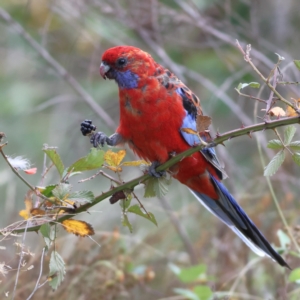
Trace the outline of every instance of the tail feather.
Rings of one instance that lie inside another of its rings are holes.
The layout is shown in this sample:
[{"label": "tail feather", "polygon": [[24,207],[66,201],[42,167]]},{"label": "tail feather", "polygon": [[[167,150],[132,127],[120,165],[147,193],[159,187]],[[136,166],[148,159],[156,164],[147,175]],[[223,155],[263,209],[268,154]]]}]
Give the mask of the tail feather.
[{"label": "tail feather", "polygon": [[195,196],[203,205],[207,209],[216,216],[234,231],[247,245],[255,253],[260,256],[268,256],[281,265],[290,269],[289,265],[285,261],[273,248],[240,206],[238,204],[228,191],[224,185],[218,181],[211,175],[211,181],[215,188],[219,198],[215,200],[202,193],[192,190],[191,191]]}]

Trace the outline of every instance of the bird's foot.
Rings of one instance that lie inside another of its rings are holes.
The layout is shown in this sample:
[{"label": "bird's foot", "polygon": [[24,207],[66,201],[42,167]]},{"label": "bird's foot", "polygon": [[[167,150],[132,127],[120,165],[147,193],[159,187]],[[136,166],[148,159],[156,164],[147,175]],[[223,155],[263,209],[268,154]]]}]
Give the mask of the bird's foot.
[{"label": "bird's foot", "polygon": [[152,177],[159,178],[165,175],[166,173],[166,171],[156,171],[156,168],[161,164],[157,161],[153,161],[148,170],[148,172]]}]

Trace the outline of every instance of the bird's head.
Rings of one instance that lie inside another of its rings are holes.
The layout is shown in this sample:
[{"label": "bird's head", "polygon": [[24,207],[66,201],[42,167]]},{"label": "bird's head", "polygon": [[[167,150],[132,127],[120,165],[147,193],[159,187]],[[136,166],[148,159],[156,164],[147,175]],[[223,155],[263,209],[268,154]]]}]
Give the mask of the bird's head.
[{"label": "bird's head", "polygon": [[155,69],[155,62],[151,56],[147,53],[138,48],[131,46],[118,46],[109,49],[105,51],[102,57],[102,61],[100,67],[100,73],[103,78],[114,79],[118,84],[121,89],[127,89],[134,88],[138,87],[140,81],[147,76],[152,75]]}]

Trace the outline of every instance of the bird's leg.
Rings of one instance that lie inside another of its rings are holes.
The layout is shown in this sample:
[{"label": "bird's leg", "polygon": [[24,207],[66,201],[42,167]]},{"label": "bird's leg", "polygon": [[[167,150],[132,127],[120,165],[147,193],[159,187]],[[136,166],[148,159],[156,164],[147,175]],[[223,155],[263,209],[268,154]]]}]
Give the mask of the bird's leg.
[{"label": "bird's leg", "polygon": [[148,173],[152,176],[156,178],[159,178],[165,175],[166,173],[166,171],[156,171],[156,168],[161,164],[157,161],[153,161],[148,170]]},{"label": "bird's leg", "polygon": [[81,131],[84,136],[89,135],[91,136],[90,139],[91,144],[96,148],[100,145],[103,147],[105,143],[106,144],[110,146],[115,146],[121,143],[122,143],[123,139],[121,135],[119,133],[115,133],[109,137],[104,133],[102,132],[93,132],[96,130],[96,126],[92,125],[92,121],[90,120],[86,120],[81,123]]}]

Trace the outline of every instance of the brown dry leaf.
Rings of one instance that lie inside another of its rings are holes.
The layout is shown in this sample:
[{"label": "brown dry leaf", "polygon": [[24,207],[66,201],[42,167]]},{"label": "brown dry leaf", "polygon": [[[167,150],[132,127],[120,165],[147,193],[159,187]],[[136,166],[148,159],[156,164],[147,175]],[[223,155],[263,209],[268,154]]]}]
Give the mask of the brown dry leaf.
[{"label": "brown dry leaf", "polygon": [[134,161],[124,162],[123,161],[122,166],[135,166],[146,165],[150,165],[150,163],[149,163],[144,160],[136,160],[138,161]]},{"label": "brown dry leaf", "polygon": [[25,197],[24,201],[25,205],[25,209],[20,211],[19,214],[22,217],[26,220],[30,218],[31,216],[31,211],[33,207],[33,203],[31,197],[32,192],[28,192]]},{"label": "brown dry leaf", "polygon": [[193,130],[194,129],[188,128],[181,128],[181,131],[186,133],[191,134],[198,135],[198,132]]},{"label": "brown dry leaf", "polygon": [[[292,107],[288,106],[287,105],[286,112],[286,117],[294,117],[299,116],[297,112]],[[294,101],[294,106],[299,109],[300,107],[300,98],[298,99],[293,99],[292,97],[293,103]]]},{"label": "brown dry leaf", "polygon": [[122,200],[126,199],[126,195],[125,195],[124,191],[119,191],[115,193],[110,197],[110,199],[109,200],[111,204],[113,204],[120,200]]},{"label": "brown dry leaf", "polygon": [[125,156],[126,154],[126,150],[121,150],[117,152],[116,153],[110,150],[109,150],[105,153],[104,158],[104,159],[109,166],[115,166],[113,167],[119,166],[121,162]]},{"label": "brown dry leaf", "polygon": [[283,117],[287,115],[286,114],[284,110],[280,107],[273,107],[273,108],[269,110],[268,114],[271,116],[279,117]]},{"label": "brown dry leaf", "polygon": [[88,223],[84,221],[78,220],[71,219],[67,220],[63,220],[62,224],[64,228],[67,232],[72,233],[78,236],[84,237],[88,235],[93,235],[94,233],[93,227]]},{"label": "brown dry leaf", "polygon": [[41,216],[46,214],[47,213],[43,210],[38,208],[32,208],[30,212],[32,216]]},{"label": "brown dry leaf", "polygon": [[198,115],[197,118],[196,123],[197,121],[197,131],[200,132],[206,132],[204,131],[208,130],[209,126],[211,125],[212,121],[211,117],[200,115]]}]

